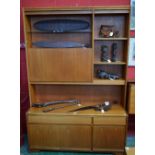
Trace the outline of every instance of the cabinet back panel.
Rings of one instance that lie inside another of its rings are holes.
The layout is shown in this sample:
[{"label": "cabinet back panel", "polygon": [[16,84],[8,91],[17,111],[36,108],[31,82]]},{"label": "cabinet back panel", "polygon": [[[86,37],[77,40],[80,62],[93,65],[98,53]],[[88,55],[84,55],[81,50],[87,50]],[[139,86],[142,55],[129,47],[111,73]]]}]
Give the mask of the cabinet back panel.
[{"label": "cabinet back panel", "polygon": [[97,104],[102,103],[105,101],[109,101],[113,103],[122,103],[122,92],[124,87],[122,86],[87,86],[69,85],[66,86],[62,85],[34,85],[35,88],[36,102],[43,102],[55,100],[74,99],[74,98],[78,99],[83,103],[92,103]]}]

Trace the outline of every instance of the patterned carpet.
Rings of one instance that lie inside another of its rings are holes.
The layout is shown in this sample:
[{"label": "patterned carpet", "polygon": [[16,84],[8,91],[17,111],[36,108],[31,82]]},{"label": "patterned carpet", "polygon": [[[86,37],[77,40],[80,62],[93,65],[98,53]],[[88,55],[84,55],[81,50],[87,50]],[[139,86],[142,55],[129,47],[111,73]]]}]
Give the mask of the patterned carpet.
[{"label": "patterned carpet", "polygon": [[[45,151],[47,152],[40,151],[42,152],[36,152],[30,153],[28,150],[28,148],[27,137],[25,136],[24,140],[25,138],[24,144],[21,148],[20,153],[20,155],[111,155],[111,154],[91,153],[85,153],[69,152],[53,152]],[[135,145],[135,137],[133,136],[128,136],[127,138],[127,142],[126,144],[128,144],[125,146],[130,147],[134,147]]]}]

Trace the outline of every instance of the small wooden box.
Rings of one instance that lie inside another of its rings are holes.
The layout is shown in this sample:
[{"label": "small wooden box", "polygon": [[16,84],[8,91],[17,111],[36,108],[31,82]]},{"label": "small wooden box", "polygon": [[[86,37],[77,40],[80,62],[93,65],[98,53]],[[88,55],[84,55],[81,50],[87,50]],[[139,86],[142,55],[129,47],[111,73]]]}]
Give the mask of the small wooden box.
[{"label": "small wooden box", "polygon": [[135,84],[131,83],[133,84],[129,84],[129,88],[128,97],[128,113],[131,114],[135,114]]},{"label": "small wooden box", "polygon": [[126,147],[126,155],[135,155],[135,147]]}]

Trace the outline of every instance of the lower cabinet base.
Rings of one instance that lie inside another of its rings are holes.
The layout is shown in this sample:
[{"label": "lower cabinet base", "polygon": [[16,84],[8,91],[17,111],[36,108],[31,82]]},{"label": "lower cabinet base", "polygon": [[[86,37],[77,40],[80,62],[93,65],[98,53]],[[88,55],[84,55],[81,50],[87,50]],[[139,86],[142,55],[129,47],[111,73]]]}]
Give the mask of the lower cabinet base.
[{"label": "lower cabinet base", "polygon": [[73,115],[61,114],[46,114],[42,113],[40,114],[33,112],[34,113],[27,112],[27,123],[28,139],[29,147],[30,151],[48,150],[55,151],[61,151],[92,152],[96,152],[111,153],[114,155],[124,155],[125,149],[126,133],[127,119],[127,115],[124,114],[120,115],[102,115],[104,114],[98,115],[79,115],[71,114]]},{"label": "lower cabinet base", "polygon": [[[82,153],[80,152],[91,153],[98,153],[100,152],[90,151],[78,151],[64,150],[58,150],[60,151],[56,150],[50,149],[45,149],[45,151],[57,152],[61,151],[62,153],[62,151],[65,152],[73,152],[71,153],[75,152],[75,153],[79,152]],[[108,152],[104,152],[102,151],[99,153],[104,153],[102,154],[106,153],[105,154],[109,153],[107,154],[118,155],[126,155],[126,153],[124,152],[110,152],[112,151]],[[33,152],[37,152],[44,151],[44,148],[43,150],[41,149],[29,149],[29,151],[33,153]]]},{"label": "lower cabinet base", "polygon": [[120,152],[122,153],[118,152],[113,154],[116,155],[125,155],[125,152]]}]

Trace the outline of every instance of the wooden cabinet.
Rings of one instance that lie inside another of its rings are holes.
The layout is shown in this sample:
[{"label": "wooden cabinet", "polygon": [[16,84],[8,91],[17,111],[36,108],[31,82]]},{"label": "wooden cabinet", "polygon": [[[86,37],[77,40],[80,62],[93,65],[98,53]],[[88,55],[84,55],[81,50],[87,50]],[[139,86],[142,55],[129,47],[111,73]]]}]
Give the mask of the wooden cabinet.
[{"label": "wooden cabinet", "polygon": [[[66,150],[100,152],[111,152],[120,155],[124,155],[127,120],[127,116],[124,110],[126,106],[125,101],[126,101],[127,83],[126,77],[127,69],[129,35],[130,7],[90,7],[88,8],[24,8],[24,25],[26,48],[26,53],[28,76],[30,103],[30,109],[27,114],[27,120],[29,147],[30,149],[49,150]],[[112,108],[108,112],[102,113],[100,111],[88,110],[82,112],[72,113],[68,111],[79,107],[73,106],[45,113],[43,111],[44,108],[34,108],[31,104],[66,99],[78,99],[82,106],[91,105],[96,105],[108,101],[112,104]],[[77,22],[86,23],[86,27],[82,29],[74,29],[65,31],[69,26],[64,27],[64,20],[74,25]],[[48,29],[37,28],[36,23],[43,23],[39,27],[50,23],[51,21],[61,23],[61,26],[49,26]],[[100,27],[104,25],[112,27],[108,37],[100,34]],[[103,52],[102,47],[106,47],[107,51],[106,56],[109,60],[104,62],[101,58]],[[109,75],[101,78],[97,75],[100,70],[104,71]],[[114,75],[118,76],[118,80],[110,77]]]}]

